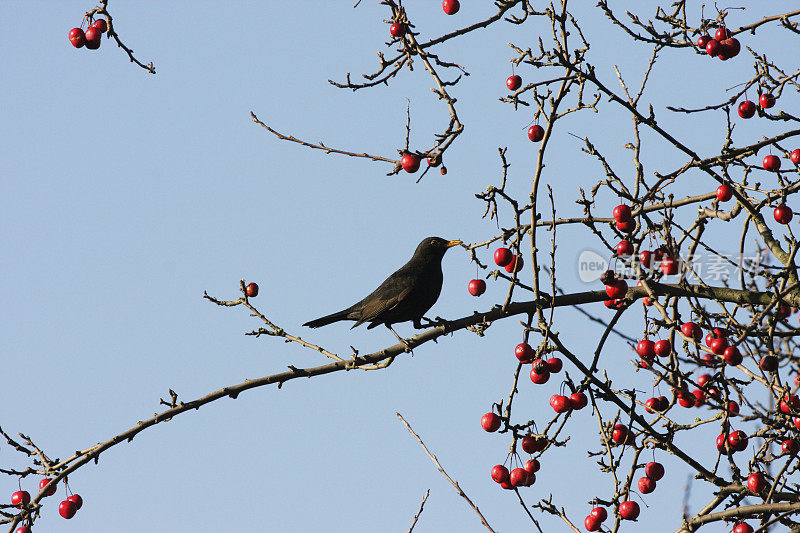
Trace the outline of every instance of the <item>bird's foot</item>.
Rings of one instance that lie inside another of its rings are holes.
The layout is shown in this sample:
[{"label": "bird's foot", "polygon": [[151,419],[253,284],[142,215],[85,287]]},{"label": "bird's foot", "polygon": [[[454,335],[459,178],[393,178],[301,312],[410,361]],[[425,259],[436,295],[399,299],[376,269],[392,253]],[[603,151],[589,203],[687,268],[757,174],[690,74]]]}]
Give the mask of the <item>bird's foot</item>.
[{"label": "bird's foot", "polygon": [[[419,320],[414,321],[414,329],[425,329],[435,327],[446,324],[448,321],[438,316],[433,320],[426,317],[423,317]],[[423,324],[421,321],[423,320],[427,321]]]},{"label": "bird's foot", "polygon": [[387,324],[387,328],[393,333],[400,343],[404,345],[405,349],[405,352],[410,353],[413,357],[413,350],[411,344],[406,340],[399,336],[389,324]]}]

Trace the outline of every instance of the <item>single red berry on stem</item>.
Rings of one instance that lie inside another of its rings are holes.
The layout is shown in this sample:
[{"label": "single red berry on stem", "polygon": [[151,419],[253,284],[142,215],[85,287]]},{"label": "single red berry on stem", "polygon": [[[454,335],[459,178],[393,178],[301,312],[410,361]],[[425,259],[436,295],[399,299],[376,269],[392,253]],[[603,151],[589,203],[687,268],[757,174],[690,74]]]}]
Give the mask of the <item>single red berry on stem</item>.
[{"label": "single red berry on stem", "polygon": [[509,482],[509,471],[505,466],[501,465],[495,465],[491,471],[491,477],[495,482],[500,483]]},{"label": "single red berry on stem", "polygon": [[584,525],[586,530],[590,532],[594,532],[599,530],[601,526],[601,522],[596,516],[589,515],[585,518]]},{"label": "single red berry on stem", "polygon": [[656,481],[653,480],[647,477],[641,477],[638,481],[637,485],[638,485],[639,490],[642,494],[646,494],[650,493],[654,491],[656,487]]},{"label": "single red berry on stem", "polygon": [[710,39],[707,43],[705,48],[708,55],[714,57],[718,55],[720,50],[720,42],[714,39]]},{"label": "single red berry on stem", "polygon": [[634,251],[634,246],[630,241],[626,240],[622,240],[617,244],[616,249],[616,255],[623,258],[627,258],[633,255]]},{"label": "single red berry on stem", "polygon": [[85,35],[86,41],[85,45],[87,49],[95,50],[99,48],[101,43],[102,37],[102,32],[100,32],[98,28],[91,27],[86,30]]},{"label": "single red berry on stem", "polygon": [[777,371],[778,367],[778,362],[777,357],[771,355],[767,355],[762,357],[759,363],[759,368],[766,372],[773,372]]},{"label": "single red berry on stem", "polygon": [[733,366],[737,366],[741,364],[743,360],[742,356],[738,349],[734,346],[730,346],[725,349],[723,353],[723,356],[727,364]]},{"label": "single red berry on stem", "polygon": [[29,504],[31,499],[30,495],[27,491],[21,490],[13,493],[11,497],[11,504],[14,506],[25,506]]},{"label": "single red berry on stem", "polygon": [[550,403],[555,412],[559,413],[563,413],[568,411],[572,408],[569,399],[565,396],[556,394],[551,396]]},{"label": "single red berry on stem", "polygon": [[707,44],[712,38],[707,34],[703,34],[697,39],[696,44],[699,49],[703,52],[705,53]]},{"label": "single red berry on stem", "polygon": [[539,471],[540,467],[540,462],[536,459],[530,459],[525,462],[525,469],[529,474],[533,474],[538,471]]},{"label": "single red berry on stem", "polygon": [[106,19],[101,18],[93,22],[94,23],[90,26],[95,28],[102,33],[106,33],[108,29],[108,25]]},{"label": "single red berry on stem", "polygon": [[511,262],[507,265],[505,267],[506,272],[510,273],[517,272],[521,271],[524,265],[523,257],[517,255],[513,255]]},{"label": "single red berry on stem", "polygon": [[512,262],[514,256],[512,252],[507,248],[502,247],[495,250],[494,255],[494,260],[497,265],[501,267],[505,267]]},{"label": "single red berry on stem", "polygon": [[616,222],[625,222],[630,221],[632,217],[632,213],[630,207],[625,204],[620,204],[613,209],[612,216]]},{"label": "single red berry on stem", "polygon": [[82,48],[86,43],[86,39],[84,31],[80,28],[74,28],[70,30],[68,35],[70,43],[76,48]]},{"label": "single red berry on stem", "polygon": [[515,348],[515,355],[520,362],[526,363],[532,361],[535,351],[529,344],[525,343],[519,343]]},{"label": "single red berry on stem", "polygon": [[745,522],[737,522],[732,529],[732,533],[753,533],[754,529],[750,525]]},{"label": "single red berry on stem", "polygon": [[648,359],[652,359],[656,354],[655,348],[655,344],[652,340],[645,339],[638,342],[636,349],[637,353],[643,358]]},{"label": "single red berry on stem", "polygon": [[50,496],[55,494],[57,487],[55,483],[49,483],[53,480],[50,478],[45,478],[39,481],[39,487],[40,491],[47,486],[47,490],[44,492],[44,496]]},{"label": "single red berry on stem", "polygon": [[657,481],[663,478],[665,470],[662,464],[654,461],[655,462],[649,462],[645,467],[645,474],[650,480]]},{"label": "single red berry on stem", "polygon": [[655,342],[654,346],[654,350],[655,354],[661,357],[666,357],[670,355],[672,351],[672,347],[669,340],[664,339],[659,341]]},{"label": "single red berry on stem", "polygon": [[550,372],[546,369],[540,372],[539,373],[535,367],[531,369],[530,375],[531,381],[535,384],[543,384],[548,381],[550,376]]},{"label": "single red berry on stem", "polygon": [[790,159],[792,163],[796,164],[800,163],[800,149],[794,149],[790,154]]},{"label": "single red berry on stem", "polygon": [[622,424],[618,424],[614,426],[612,433],[612,439],[616,444],[621,444],[627,441],[629,432],[627,426]]},{"label": "single red berry on stem", "polygon": [[741,49],[741,45],[737,39],[732,37],[720,41],[720,46],[719,50],[720,52],[718,56],[721,59],[725,60],[734,57],[738,55]]},{"label": "single red berry on stem", "polygon": [[753,117],[755,113],[756,109],[755,103],[749,100],[745,100],[739,104],[738,109],[738,113],[741,118],[748,119]]},{"label": "single red berry on stem", "polygon": [[728,201],[732,198],[733,194],[733,188],[726,184],[721,184],[716,190],[716,196],[718,200],[724,202]]},{"label": "single red berry on stem", "polygon": [[678,260],[674,256],[670,255],[666,255],[662,260],[660,266],[661,271],[666,275],[674,275],[678,273],[679,269]]},{"label": "single red berry on stem", "polygon": [[407,172],[411,173],[415,173],[419,169],[420,163],[420,159],[417,155],[409,153],[405,153],[401,159],[401,165],[403,169]]},{"label": "single red berry on stem", "polygon": [[405,33],[405,25],[401,23],[394,23],[390,25],[389,31],[391,36],[396,37],[402,37]]},{"label": "single red berry on stem", "polygon": [[609,298],[614,299],[619,299],[624,298],[628,288],[627,284],[625,280],[619,279],[615,279],[611,284],[607,284],[605,288],[607,294]]},{"label": "single red berry on stem", "polygon": [[524,486],[527,481],[528,474],[527,471],[522,468],[515,468],[510,472],[509,479],[510,484],[515,487]]},{"label": "single red berry on stem", "polygon": [[460,5],[459,0],[443,0],[442,5],[443,11],[448,15],[453,15],[457,13],[460,9]]},{"label": "single red berry on stem", "polygon": [[765,93],[759,96],[759,104],[762,108],[767,109],[772,107],[775,105],[776,101],[775,97],[770,93]]},{"label": "single red berry on stem", "polygon": [[686,322],[681,327],[681,332],[686,336],[698,341],[702,338],[702,329],[696,323],[692,322]]},{"label": "single red berry on stem", "polygon": [[727,39],[731,37],[731,33],[728,29],[723,26],[723,27],[717,29],[715,33],[715,40],[720,41]]},{"label": "single red berry on stem", "polygon": [[768,171],[776,171],[780,169],[781,165],[780,158],[777,156],[771,154],[767,155],[763,158],[762,164],[763,168]]},{"label": "single red berry on stem", "polygon": [[15,530],[15,533],[32,533],[32,531],[30,527],[28,526],[21,526]]},{"label": "single red berry on stem", "polygon": [[780,205],[776,207],[773,213],[774,218],[778,223],[783,224],[788,224],[792,220],[793,216],[793,212],[789,207],[784,204],[780,204]]},{"label": "single red berry on stem", "polygon": [[521,77],[518,75],[512,75],[507,78],[506,82],[507,88],[511,91],[515,91],[521,87],[522,81]]},{"label": "single red berry on stem", "polygon": [[554,374],[560,372],[563,367],[563,364],[560,358],[556,357],[551,358],[547,359],[546,364],[549,372]]},{"label": "single red berry on stem", "polygon": [[72,501],[76,506],[76,510],[80,510],[83,504],[83,501],[80,495],[76,494],[74,494],[67,497],[67,500]]},{"label": "single red berry on stem", "polygon": [[763,473],[759,472],[754,472],[749,475],[746,483],[749,490],[754,493],[759,493],[767,487],[767,481]]},{"label": "single red berry on stem", "polygon": [[797,440],[793,439],[787,439],[782,442],[781,447],[783,453],[789,455],[796,455],[800,449],[800,445]]},{"label": "single red berry on stem", "polygon": [[259,286],[255,283],[251,283],[246,286],[246,293],[248,297],[254,297],[258,295]]},{"label": "single red berry on stem", "polygon": [[544,136],[544,130],[542,126],[538,125],[534,125],[528,128],[527,133],[529,140],[533,142],[537,142],[542,140]]},{"label": "single red berry on stem", "polygon": [[638,518],[640,511],[638,503],[634,501],[627,500],[620,503],[618,510],[620,517],[627,520],[635,520]]},{"label": "single red berry on stem", "polygon": [[501,419],[499,415],[490,412],[483,415],[481,419],[481,426],[485,431],[490,432],[495,432],[500,428],[501,424]]},{"label": "single red berry on stem", "polygon": [[471,295],[476,296],[480,296],[485,292],[486,288],[486,284],[484,280],[480,279],[474,279],[469,282],[468,286],[468,290]]},{"label": "single red berry on stem", "polygon": [[748,441],[746,434],[742,430],[737,430],[730,433],[728,437],[728,443],[731,448],[735,451],[742,451],[746,449]]},{"label": "single red berry on stem", "polygon": [[67,500],[63,500],[59,505],[59,513],[62,517],[66,519],[70,519],[74,516],[77,511],[77,506],[74,501]]},{"label": "single red berry on stem", "polygon": [[582,392],[576,392],[569,396],[570,405],[572,409],[576,410],[580,410],[587,406],[588,400],[586,394]]},{"label": "single red berry on stem", "polygon": [[596,517],[601,522],[606,520],[608,515],[606,509],[603,507],[594,507],[590,513],[590,516]]}]

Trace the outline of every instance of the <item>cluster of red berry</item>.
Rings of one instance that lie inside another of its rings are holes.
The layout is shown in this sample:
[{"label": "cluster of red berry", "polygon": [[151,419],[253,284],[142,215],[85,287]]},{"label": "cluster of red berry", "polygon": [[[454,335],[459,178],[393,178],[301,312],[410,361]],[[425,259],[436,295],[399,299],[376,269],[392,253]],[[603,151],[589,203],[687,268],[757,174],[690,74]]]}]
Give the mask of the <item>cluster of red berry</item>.
[{"label": "cluster of red berry", "polygon": [[[507,248],[501,247],[494,252],[494,260],[497,265],[504,268],[509,274],[521,271],[524,265],[524,261],[522,257],[514,254]],[[472,279],[468,284],[468,292],[474,296],[480,296],[486,291],[486,282],[480,279]]]},{"label": "cluster of red berry", "polygon": [[76,48],[80,48],[84,46],[88,49],[95,50],[100,47],[102,35],[108,30],[108,25],[106,19],[98,19],[92,23],[88,29],[84,32],[81,28],[74,28],[69,31],[69,42]]},{"label": "cluster of red berry", "polygon": [[[517,467],[510,470],[503,464],[493,466],[490,473],[491,479],[497,483],[503,488],[508,490],[518,487],[532,486],[536,479],[535,473],[540,469],[540,463],[535,457],[524,462],[521,467]],[[547,438],[540,436],[526,435],[521,440],[521,446],[524,452],[531,454],[543,451],[548,445]],[[501,417],[494,413],[486,413],[481,420],[481,424],[484,430],[491,432],[498,430],[501,423]],[[517,461],[516,453],[511,461]]]},{"label": "cluster of red berry", "polygon": [[[82,506],[83,501],[80,495],[76,494],[72,494],[59,504],[59,514],[66,519],[71,519]],[[31,501],[31,497],[29,492],[24,490],[20,490],[13,493],[11,497],[11,505],[15,507],[23,508],[29,505]],[[44,492],[44,496],[51,496],[55,494],[57,488],[55,484],[51,483],[52,478],[43,478],[39,484],[39,490]],[[14,533],[31,533],[31,529],[30,525],[23,525],[16,529]]]},{"label": "cluster of red berry", "polygon": [[740,53],[741,46],[738,40],[732,37],[731,32],[723,26],[723,27],[716,30],[714,38],[711,38],[709,34],[704,34],[698,38],[696,43],[699,49],[706,52],[709,56],[718,58],[724,61],[736,56]]},{"label": "cluster of red berry", "polygon": [[[420,163],[421,159],[419,155],[408,152],[405,152],[401,158],[401,166],[407,173],[415,173],[420,167]],[[430,167],[437,167],[441,164],[442,159],[440,154],[434,154],[427,157],[427,162]],[[447,168],[443,166],[442,167],[439,172],[443,175],[447,175]]]}]

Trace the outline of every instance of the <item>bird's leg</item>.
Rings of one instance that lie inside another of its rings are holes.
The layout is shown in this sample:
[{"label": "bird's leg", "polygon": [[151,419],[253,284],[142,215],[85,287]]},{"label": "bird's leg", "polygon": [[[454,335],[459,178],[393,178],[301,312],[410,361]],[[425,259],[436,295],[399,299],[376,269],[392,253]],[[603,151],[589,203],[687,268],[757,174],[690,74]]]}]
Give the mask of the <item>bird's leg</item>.
[{"label": "bird's leg", "polygon": [[413,356],[413,350],[408,342],[404,339],[399,336],[391,326],[390,324],[386,323],[386,327],[393,333],[400,343],[402,343],[405,347],[406,351],[412,354]]},{"label": "bird's leg", "polygon": [[[419,329],[428,328],[439,326],[444,324],[448,321],[437,316],[435,320],[428,319],[427,317],[421,317],[421,319],[415,320],[413,324],[415,329]],[[423,318],[426,322],[424,325],[421,321]]]}]

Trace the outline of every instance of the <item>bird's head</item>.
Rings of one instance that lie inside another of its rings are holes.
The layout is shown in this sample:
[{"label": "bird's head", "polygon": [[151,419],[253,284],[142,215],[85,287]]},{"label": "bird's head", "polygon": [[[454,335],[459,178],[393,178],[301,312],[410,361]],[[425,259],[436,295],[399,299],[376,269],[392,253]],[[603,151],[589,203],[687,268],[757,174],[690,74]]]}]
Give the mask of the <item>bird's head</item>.
[{"label": "bird's head", "polygon": [[429,257],[441,259],[447,250],[452,247],[463,243],[459,240],[448,240],[438,237],[427,237],[420,242],[414,254],[415,258]]}]

